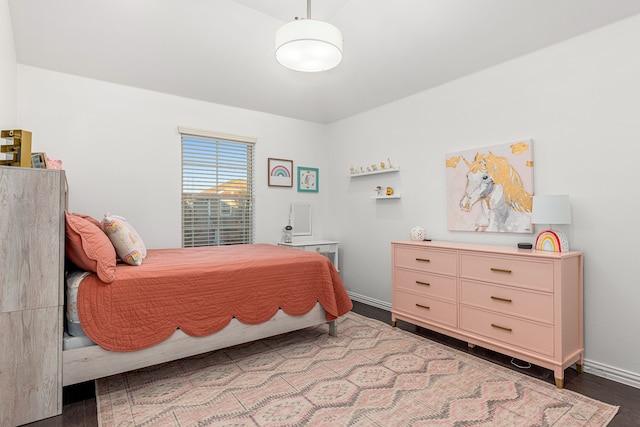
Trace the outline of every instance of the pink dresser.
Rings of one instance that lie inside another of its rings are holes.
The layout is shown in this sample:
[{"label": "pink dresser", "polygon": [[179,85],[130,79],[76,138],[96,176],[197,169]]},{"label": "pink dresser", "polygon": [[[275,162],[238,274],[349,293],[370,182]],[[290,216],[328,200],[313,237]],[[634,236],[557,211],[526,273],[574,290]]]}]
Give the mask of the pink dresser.
[{"label": "pink dresser", "polygon": [[564,382],[564,369],[576,363],[578,371],[582,372],[584,347],[583,340],[583,258],[581,252],[556,253],[496,246],[443,242],[424,242],[405,241],[392,243],[392,325],[396,325],[396,320],[403,320],[468,342],[470,346],[477,345],[553,370],[557,386],[561,388]]}]

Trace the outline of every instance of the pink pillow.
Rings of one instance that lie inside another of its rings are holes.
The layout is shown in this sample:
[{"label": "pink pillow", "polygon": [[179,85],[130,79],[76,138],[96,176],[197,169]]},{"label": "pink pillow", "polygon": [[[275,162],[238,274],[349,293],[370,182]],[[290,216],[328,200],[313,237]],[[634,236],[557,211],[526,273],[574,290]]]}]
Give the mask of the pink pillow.
[{"label": "pink pillow", "polygon": [[100,221],[88,215],[81,214],[77,213],[70,213],[70,215],[71,215],[82,218],[87,220],[101,229],[102,227]]},{"label": "pink pillow", "polygon": [[110,283],[114,281],[116,276],[116,254],[114,248],[106,234],[94,223],[81,215],[65,212],[66,222],[66,248],[65,252],[70,261],[80,268],[87,271],[97,273],[100,280],[106,283]]}]

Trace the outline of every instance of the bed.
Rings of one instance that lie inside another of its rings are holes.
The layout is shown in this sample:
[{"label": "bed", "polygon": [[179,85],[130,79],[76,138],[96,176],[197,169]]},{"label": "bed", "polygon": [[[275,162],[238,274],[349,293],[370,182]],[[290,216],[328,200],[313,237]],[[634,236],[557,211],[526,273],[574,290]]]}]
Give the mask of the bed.
[{"label": "bed", "polygon": [[330,260],[320,254],[267,244],[216,247],[148,250],[141,265],[116,264],[113,282],[103,282],[97,273],[81,271],[73,272],[76,285],[67,286],[67,313],[75,311],[79,322],[68,321],[67,329],[83,342],[80,347],[67,346],[63,353],[63,386],[69,385],[173,360],[328,322],[331,334],[335,335],[335,319],[351,310],[352,305],[338,273]]}]

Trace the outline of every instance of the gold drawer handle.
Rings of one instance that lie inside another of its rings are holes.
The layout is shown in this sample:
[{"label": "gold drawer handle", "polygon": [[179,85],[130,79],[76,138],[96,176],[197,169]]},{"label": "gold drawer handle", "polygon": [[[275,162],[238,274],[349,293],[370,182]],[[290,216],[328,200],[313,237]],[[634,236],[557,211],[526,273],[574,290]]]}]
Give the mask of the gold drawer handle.
[{"label": "gold drawer handle", "polygon": [[498,329],[504,330],[510,332],[512,332],[512,328],[505,327],[498,325],[492,323],[491,326]]},{"label": "gold drawer handle", "polygon": [[490,268],[490,270],[494,272],[510,273],[513,271],[506,269],[494,268]]},{"label": "gold drawer handle", "polygon": [[430,259],[416,258],[416,261],[421,262],[425,262],[429,263],[430,261]]},{"label": "gold drawer handle", "polygon": [[430,286],[430,283],[420,281],[416,281],[416,284],[427,286]]},{"label": "gold drawer handle", "polygon": [[419,304],[416,303],[415,305],[420,308],[421,308],[429,310],[431,308],[428,306],[426,306]]},{"label": "gold drawer handle", "polygon": [[512,301],[511,299],[501,298],[502,297],[491,296],[491,299],[494,300],[506,302],[511,303]]}]

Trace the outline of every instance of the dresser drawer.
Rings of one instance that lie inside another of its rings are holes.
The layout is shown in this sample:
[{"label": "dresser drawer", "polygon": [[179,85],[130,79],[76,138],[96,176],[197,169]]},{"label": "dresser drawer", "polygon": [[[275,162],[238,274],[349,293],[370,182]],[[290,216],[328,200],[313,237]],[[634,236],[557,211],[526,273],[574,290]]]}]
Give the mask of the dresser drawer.
[{"label": "dresser drawer", "polygon": [[457,275],[457,256],[455,252],[437,250],[429,248],[395,247],[395,266],[420,270],[428,272],[450,275]]},{"label": "dresser drawer", "polygon": [[419,319],[426,321],[436,322],[442,324],[455,327],[457,326],[457,315],[456,304],[443,301],[427,297],[399,291],[394,291],[393,300],[393,309],[397,312],[413,316]]},{"label": "dresser drawer", "polygon": [[554,356],[554,348],[553,343],[554,335],[552,326],[535,323],[528,321],[464,306],[460,306],[460,329],[477,334],[497,341],[526,349],[550,356]]},{"label": "dresser drawer", "polygon": [[488,256],[476,254],[463,253],[461,256],[460,276],[466,278],[473,279],[495,283],[518,286],[546,291],[553,291],[553,264],[549,261],[502,256]]},{"label": "dresser drawer", "polygon": [[484,308],[504,314],[508,314],[532,320],[553,324],[553,295],[548,293],[543,293],[524,290],[517,288],[508,287],[464,280],[461,280],[460,295],[460,302],[463,304]]},{"label": "dresser drawer", "polygon": [[320,244],[316,245],[312,245],[304,246],[304,250],[307,251],[322,253],[332,253],[336,251],[336,245],[334,244]]},{"label": "dresser drawer", "polygon": [[450,300],[456,302],[456,281],[455,277],[437,275],[429,273],[407,270],[396,268],[394,271],[394,289],[407,290],[427,296],[434,296]]}]

